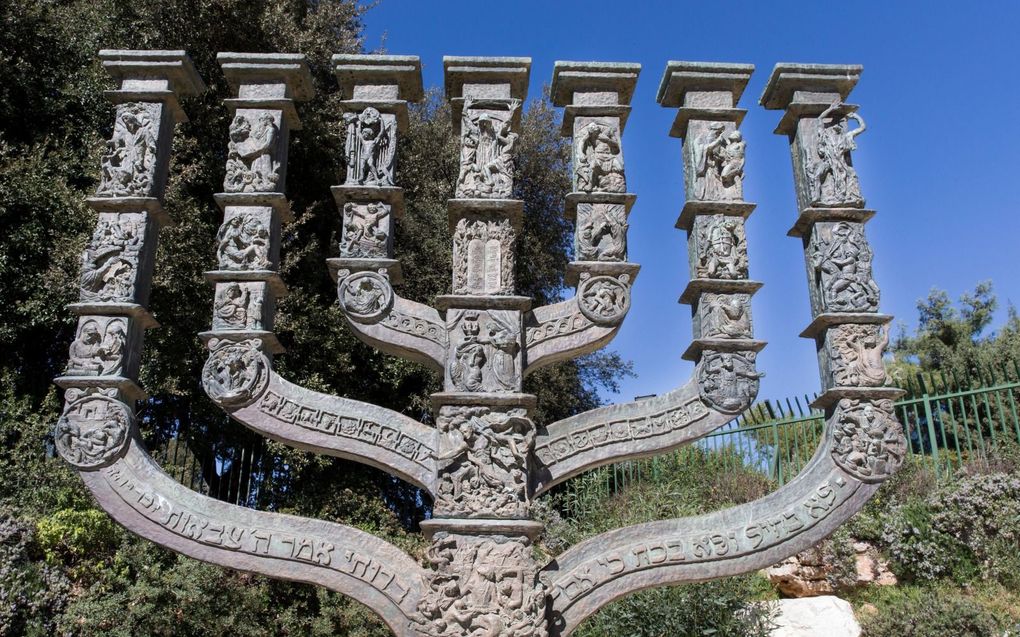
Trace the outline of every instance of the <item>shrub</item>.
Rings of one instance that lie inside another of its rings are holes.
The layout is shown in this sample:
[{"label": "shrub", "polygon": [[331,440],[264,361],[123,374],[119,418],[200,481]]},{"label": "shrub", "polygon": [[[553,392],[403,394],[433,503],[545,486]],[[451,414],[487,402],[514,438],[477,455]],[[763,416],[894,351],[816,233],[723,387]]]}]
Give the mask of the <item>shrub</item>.
[{"label": "shrub", "polygon": [[1001,634],[1003,627],[994,615],[979,604],[954,590],[941,588],[937,589],[906,587],[901,589],[892,589],[875,603],[879,612],[865,615],[862,622],[862,637],[990,637]]},{"label": "shrub", "polygon": [[42,563],[42,550],[37,542],[32,526],[8,512],[0,511],[0,635],[48,636],[55,633],[55,621],[67,603],[70,583],[58,569]]}]

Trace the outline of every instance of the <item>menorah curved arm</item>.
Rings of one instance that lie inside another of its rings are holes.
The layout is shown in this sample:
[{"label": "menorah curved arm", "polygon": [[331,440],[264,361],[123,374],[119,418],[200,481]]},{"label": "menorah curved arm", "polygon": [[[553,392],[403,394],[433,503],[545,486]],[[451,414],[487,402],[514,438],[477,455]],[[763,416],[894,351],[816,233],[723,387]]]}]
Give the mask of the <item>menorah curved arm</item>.
[{"label": "menorah curved arm", "polygon": [[[804,471],[787,485],[756,501],[701,516],[652,522],[618,529],[599,535],[571,548],[544,567],[541,576],[550,593],[550,637],[564,637],[572,633],[582,621],[603,606],[627,594],[651,587],[696,582],[750,572],[766,567],[813,546],[859,510],[881,484],[900,464],[907,450],[902,428],[893,418],[891,400],[848,400],[841,401],[829,423],[824,442]],[[872,444],[866,452],[858,451],[865,442]]]},{"label": "menorah curved arm", "polygon": [[361,271],[340,270],[337,274],[339,306],[353,332],[361,341],[386,353],[423,364],[441,373],[445,368],[448,345],[448,335],[445,322],[435,308],[403,298],[394,292],[389,277],[377,272],[365,270]]},{"label": "menorah curved arm", "polygon": [[526,361],[524,371],[526,375],[540,368],[598,350],[614,338],[629,310],[631,289],[640,266],[630,263],[586,263],[589,269],[580,275],[574,297],[570,299],[536,308],[525,316],[525,331]]},{"label": "menorah curved arm", "polygon": [[614,462],[660,454],[677,448],[710,433],[733,419],[734,415],[711,407],[701,396],[697,379],[692,379],[684,385],[660,396],[597,408],[553,423],[538,431],[534,451],[536,471],[533,475],[533,492],[537,496],[563,481],[589,469]]},{"label": "menorah curved arm", "polygon": [[[433,494],[435,490],[437,430],[395,411],[371,404],[309,390],[286,380],[273,371],[268,359],[255,344],[228,342],[224,347],[214,347],[203,374],[203,382],[207,392],[230,416],[250,429],[275,440],[296,448],[364,463],[389,472]],[[248,383],[238,382],[226,388],[218,382],[219,370],[238,369],[233,360],[246,366],[234,377],[248,379]]]},{"label": "menorah curved arm", "polygon": [[83,480],[103,509],[126,529],[167,548],[202,561],[287,580],[320,585],[348,596],[376,611],[397,637],[412,637],[418,634],[409,625],[421,595],[424,570],[399,548],[366,532],[340,524],[248,509],[206,497],[179,484],[162,471],[134,438],[130,440],[125,454],[104,469],[79,471]]}]

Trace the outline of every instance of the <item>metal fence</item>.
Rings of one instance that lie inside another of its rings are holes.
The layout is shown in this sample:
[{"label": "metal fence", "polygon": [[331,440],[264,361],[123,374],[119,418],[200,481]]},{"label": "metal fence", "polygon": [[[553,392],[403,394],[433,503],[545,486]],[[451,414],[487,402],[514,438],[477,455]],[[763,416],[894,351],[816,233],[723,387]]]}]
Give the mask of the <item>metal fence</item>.
[{"label": "metal fence", "polygon": [[[824,413],[809,407],[813,397],[804,396],[780,401],[765,400],[755,404],[748,411],[696,443],[693,447],[648,460],[631,461],[609,465],[569,481],[564,487],[562,501],[567,512],[587,508],[589,501],[612,496],[631,485],[656,480],[672,464],[708,463],[729,472],[752,472],[760,475],[778,487],[793,479],[806,465],[818,449],[824,434]],[[898,380],[907,393],[895,403],[895,410],[907,437],[909,454],[918,456],[931,465],[936,477],[946,477],[965,464],[992,461],[997,452],[1005,452],[1008,447],[1020,445],[1020,368],[1012,364],[997,369],[980,369],[965,379],[940,373],[918,375]]]},{"label": "metal fence", "polygon": [[[656,457],[607,465],[566,482],[560,494],[568,509],[590,505],[582,500],[609,497],[635,483],[658,481],[661,475],[679,468],[752,472],[778,486],[790,481],[809,462],[824,436],[824,415],[809,407],[812,397],[805,396],[778,401],[762,400],[740,416],[696,443],[693,447]],[[1020,368],[1014,365],[996,370],[981,370],[964,380],[942,374],[922,374],[898,380],[908,393],[894,405],[907,436],[909,452],[930,462],[937,476],[948,475],[965,463],[990,460],[999,448],[1020,444]],[[288,468],[271,449],[264,438],[231,421],[217,428],[216,437],[181,424],[146,440],[155,458],[174,479],[203,494],[240,505],[263,509],[274,509],[275,496],[287,489]]]}]

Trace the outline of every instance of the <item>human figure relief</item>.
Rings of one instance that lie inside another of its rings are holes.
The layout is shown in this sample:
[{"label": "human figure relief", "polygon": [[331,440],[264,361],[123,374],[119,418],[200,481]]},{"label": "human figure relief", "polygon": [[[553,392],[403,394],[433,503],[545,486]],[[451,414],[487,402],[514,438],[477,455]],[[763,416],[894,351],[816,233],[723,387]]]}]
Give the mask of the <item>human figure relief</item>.
[{"label": "human figure relief", "polygon": [[242,214],[230,218],[221,226],[217,238],[218,243],[217,252],[220,267],[226,269],[256,270],[269,268],[271,264],[269,260],[269,233],[260,219],[254,214]]},{"label": "human figure relief", "polygon": [[872,253],[862,232],[850,223],[839,222],[832,228],[830,237],[826,240],[816,226],[811,257],[811,261],[823,311],[848,312],[869,312],[877,310],[879,299],[879,289],[872,277]]},{"label": "human figure relief", "polygon": [[739,219],[718,215],[710,218],[698,226],[699,261],[696,270],[698,278],[739,279],[747,277],[747,265],[746,238],[743,225]]},{"label": "human figure relief", "polygon": [[755,363],[756,355],[754,351],[738,352],[722,352],[705,350],[698,368],[698,380],[702,398],[716,409],[725,413],[738,413],[749,407],[758,390],[759,380],[764,374],[756,371]]},{"label": "human figure relief", "polygon": [[215,327],[219,329],[232,329],[241,330],[258,328],[261,317],[261,294],[257,293],[253,295],[251,288],[235,282],[222,287],[216,294],[215,307]]},{"label": "human figure relief", "polygon": [[96,376],[116,375],[122,372],[126,341],[126,325],[123,319],[112,319],[106,326],[104,330],[96,320],[89,320],[83,323],[69,349],[69,361],[65,371],[69,375]]},{"label": "human figure relief", "polygon": [[133,302],[135,277],[144,233],[144,221],[130,219],[116,220],[100,219],[89,245],[83,254],[80,286],[82,301],[110,301]]},{"label": "human figure relief", "polygon": [[626,235],[628,227],[626,220],[626,210],[624,205],[580,203],[577,209],[577,256],[579,260],[596,261],[621,261],[626,259]]},{"label": "human figure relief", "polygon": [[156,124],[145,105],[138,103],[124,105],[119,108],[112,138],[107,143],[106,150],[101,159],[101,180],[96,194],[114,197],[129,196],[151,196],[156,160],[155,144]]},{"label": "human figure relief", "polygon": [[275,160],[279,138],[279,129],[272,114],[268,112],[262,112],[258,116],[254,126],[249,118],[239,113],[234,118],[230,126],[226,172],[223,188],[228,192],[272,192],[276,190],[279,179],[280,162]]},{"label": "human figure relief", "polygon": [[574,158],[575,190],[582,192],[626,192],[626,184],[619,132],[618,127],[591,121],[575,136],[573,160]]},{"label": "human figure relief", "polygon": [[746,150],[746,144],[740,131],[734,130],[725,135],[725,125],[721,122],[712,122],[706,132],[696,138],[693,143],[694,179],[694,200],[738,200],[742,198],[742,184]]},{"label": "human figure relief", "polygon": [[[858,176],[852,164],[851,152],[857,149],[856,138],[867,129],[865,122],[856,112],[841,113],[843,102],[836,100],[818,116],[817,121],[813,156],[809,144],[805,145],[806,158],[804,164],[808,179],[808,192],[811,205],[863,205]],[[849,130],[849,119],[855,120],[858,124],[857,128]]]},{"label": "human figure relief", "polygon": [[749,297],[745,295],[706,294],[703,298],[702,302],[706,303],[704,313],[703,332],[702,336],[708,338],[748,338],[752,335],[749,306]]},{"label": "human figure relief", "polygon": [[889,332],[887,327],[861,324],[845,324],[832,329],[832,371],[835,383],[841,386],[883,386],[888,379],[883,360],[883,354],[889,342]]},{"label": "human figure relief", "polygon": [[387,247],[389,232],[389,224],[385,223],[390,214],[390,207],[381,203],[358,204],[347,202],[344,207],[344,223],[340,251],[341,255],[347,257],[387,257]]},{"label": "human figure relief", "polygon": [[508,103],[489,104],[488,102],[469,99],[465,101],[462,117],[462,133],[460,167],[455,194],[459,198],[507,198],[511,196],[513,181],[515,147],[519,136],[511,130],[514,113],[520,106],[520,100],[512,100]]},{"label": "human figure relief", "polygon": [[345,152],[347,160],[346,185],[394,186],[394,165],[396,146],[396,118],[383,116],[378,110],[372,107],[368,107],[360,113],[344,113],[343,117],[347,128]]}]

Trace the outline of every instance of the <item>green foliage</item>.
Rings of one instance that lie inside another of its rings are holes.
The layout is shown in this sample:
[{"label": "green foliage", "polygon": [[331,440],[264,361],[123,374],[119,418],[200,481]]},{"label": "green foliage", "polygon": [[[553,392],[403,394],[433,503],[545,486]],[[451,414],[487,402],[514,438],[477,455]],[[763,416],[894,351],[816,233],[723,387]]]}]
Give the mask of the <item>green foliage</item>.
[{"label": "green foliage", "polygon": [[55,633],[55,621],[67,604],[71,583],[61,570],[45,563],[32,526],[23,520],[18,518],[9,510],[0,509],[0,635],[50,636]]},{"label": "green foliage", "polygon": [[653,589],[632,595],[611,604],[583,623],[575,633],[579,637],[615,637],[622,635],[637,637],[768,637],[772,628],[771,612],[765,605],[747,604],[745,600],[758,594],[765,595],[768,586],[762,579],[729,578],[698,585]]},{"label": "green foliage", "polygon": [[952,587],[927,588],[905,586],[888,588],[871,601],[878,611],[864,615],[862,622],[862,637],[988,637],[1000,634],[1005,627],[1002,620],[980,603]]},{"label": "green foliage", "polygon": [[[762,496],[775,486],[744,464],[733,448],[711,451],[692,446],[651,461],[635,462],[588,472],[570,480],[555,494],[552,506],[544,509],[543,519],[547,527],[542,544],[547,553],[556,554],[571,545],[610,529],[655,520],[698,514],[742,503]],[[749,601],[772,595],[767,581],[759,575],[754,574],[705,583],[649,590],[630,595],[605,607],[582,624],[577,633],[581,637],[629,635],[644,637],[711,635],[755,637],[768,634],[771,623],[771,610]]]},{"label": "green foliage", "polygon": [[898,574],[910,580],[932,580],[947,577],[960,581],[969,581],[979,577],[1000,579],[1004,584],[1016,583],[1014,567],[1017,563],[1015,547],[1020,543],[1020,477],[1003,474],[990,474],[964,477],[936,490],[923,499],[913,499],[896,506],[890,513],[883,532],[883,539]]},{"label": "green foliage", "polygon": [[[10,0],[0,3],[0,223],[0,349],[0,506],[14,507],[21,520],[2,534],[0,634],[139,635],[387,635],[384,625],[362,606],[329,591],[230,572],[171,554],[119,530],[93,506],[79,478],[63,462],[46,456],[48,436],[62,401],[50,380],[61,373],[76,320],[64,307],[76,299],[79,259],[96,217],[83,202],[96,186],[100,152],[113,124],[112,109],[102,92],[111,85],[95,54],[101,48],[187,49],[210,91],[182,102],[191,120],[177,128],[165,205],[175,224],[161,230],[150,308],[163,326],[148,333],[140,382],[153,397],[140,406],[141,431],[153,452],[172,442],[199,455],[237,439],[239,428],[203,395],[198,381],[206,353],[196,334],[208,328],[213,293],[201,273],[215,267],[214,240],[221,214],[212,196],[222,188],[229,113],[222,102],[230,93],[215,58],[216,51],[282,51],[306,54],[318,97],[298,107],[304,128],[291,138],[287,188],[297,220],[284,230],[281,273],[291,292],[278,306],[276,332],[289,353],[274,362],[281,375],[312,389],[376,403],[416,418],[428,416],[429,394],[440,389],[440,379],[422,366],[385,356],[356,340],[344,324],[324,261],[336,254],[340,217],[328,187],[342,182],[343,129],[330,55],[361,50],[362,16],[366,7],[355,0],[136,0]],[[427,497],[418,490],[373,468],[271,444],[267,470],[277,488],[266,490],[265,508],[354,525],[418,555],[423,542],[415,527],[431,507]],[[448,104],[433,90],[423,104],[411,108],[409,131],[400,139],[397,180],[404,188],[408,211],[395,236],[406,279],[400,294],[425,304],[449,290],[450,246],[446,207],[458,170]],[[519,290],[543,304],[559,298],[572,230],[561,214],[563,196],[569,189],[569,145],[560,137],[557,113],[545,102],[533,102],[523,117],[514,197],[523,198],[527,212],[520,248]],[[541,420],[554,420],[599,405],[601,391],[612,390],[629,368],[616,354],[604,353],[541,370],[530,377],[526,389],[539,395]],[[208,463],[201,478],[209,485],[217,479],[215,463]]]}]

